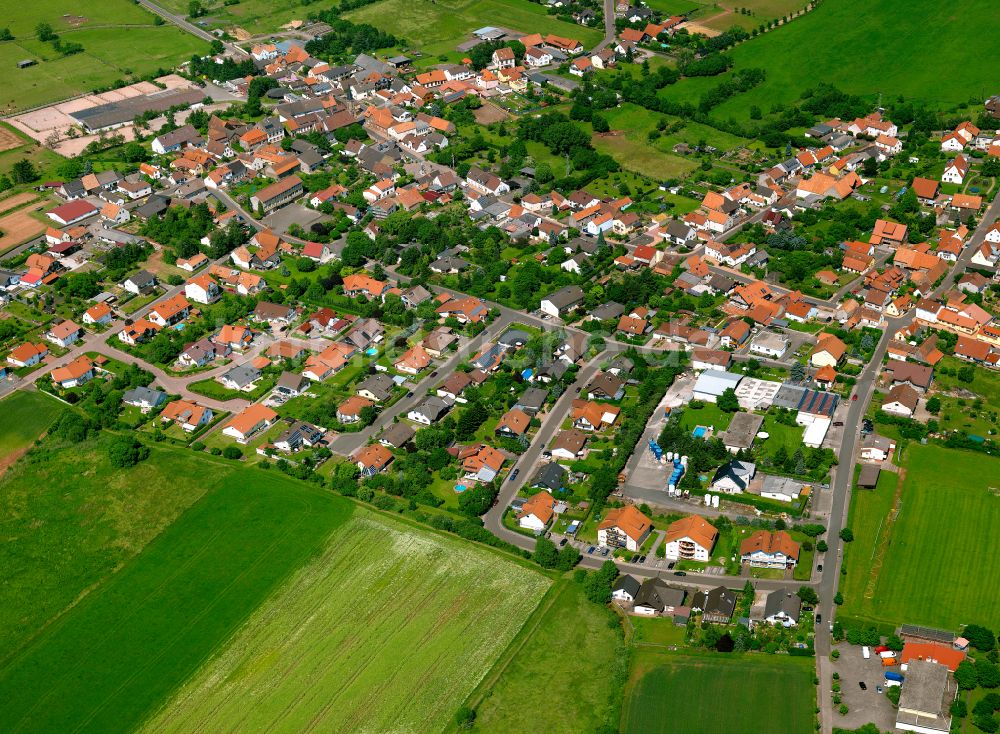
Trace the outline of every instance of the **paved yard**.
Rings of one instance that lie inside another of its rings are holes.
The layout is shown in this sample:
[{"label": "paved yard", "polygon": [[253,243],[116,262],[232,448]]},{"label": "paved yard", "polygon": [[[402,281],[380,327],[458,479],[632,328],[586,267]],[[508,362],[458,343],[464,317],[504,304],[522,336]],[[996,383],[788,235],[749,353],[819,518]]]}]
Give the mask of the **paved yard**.
[{"label": "paved yard", "polygon": [[[895,711],[884,693],[878,693],[876,687],[881,686],[885,689],[883,670],[880,659],[874,652],[868,660],[863,659],[861,647],[845,643],[836,645],[841,654],[840,660],[831,661],[832,670],[839,672],[841,678],[842,700],[849,708],[849,713],[845,716],[835,713],[834,725],[847,729],[854,729],[872,721],[878,726],[880,731],[893,731],[895,722]],[[821,695],[829,702],[830,688],[826,685]],[[868,687],[866,691],[860,690],[859,681],[864,681]],[[898,671],[898,667],[892,669]]]}]

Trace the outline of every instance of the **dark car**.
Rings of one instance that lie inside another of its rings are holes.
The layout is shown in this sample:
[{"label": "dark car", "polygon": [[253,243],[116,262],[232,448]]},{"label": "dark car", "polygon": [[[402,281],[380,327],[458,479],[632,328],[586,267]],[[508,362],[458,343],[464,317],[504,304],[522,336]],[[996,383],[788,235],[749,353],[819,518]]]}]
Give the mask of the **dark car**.
[{"label": "dark car", "polygon": [[842,427],[844,424],[844,422],[842,421],[837,421],[833,422],[833,424],[834,427]]},{"label": "dark car", "polygon": [[866,683],[863,681],[859,681],[858,684],[861,690],[866,691],[867,689]]},{"label": "dark car", "polygon": [[565,538],[562,538],[559,544],[560,547],[565,546],[567,542],[567,538],[563,537]]},{"label": "dark car", "polygon": [[647,556],[646,555],[642,555],[639,559],[639,563],[645,563],[646,561]]},{"label": "dark car", "polygon": [[587,553],[592,555],[595,549],[595,546],[591,546],[587,549]]},{"label": "dark car", "polygon": [[630,557],[629,561],[630,563],[634,563],[638,560],[639,556],[638,554],[634,554]]},{"label": "dark car", "polygon": [[519,468],[516,468],[510,473],[508,481],[513,482],[516,478],[519,473]]},{"label": "dark car", "polygon": [[408,391],[406,395],[407,398],[412,397],[413,397],[414,393],[413,391]]},{"label": "dark car", "polygon": [[605,557],[609,555],[610,550],[609,548],[605,548],[601,551],[601,555]]},{"label": "dark car", "polygon": [[680,577],[683,577],[687,575],[685,571],[675,571],[673,575]]},{"label": "dark car", "polygon": [[824,571],[823,570],[823,564],[818,564],[817,569],[820,572]]},{"label": "dark car", "polygon": [[672,570],[675,566],[677,564],[674,562],[670,562],[668,565],[668,570]]},{"label": "dark car", "polygon": [[438,375],[438,371],[434,370],[430,375],[430,377],[435,377]]},{"label": "dark car", "polygon": [[822,617],[821,614],[817,613],[815,618],[815,622],[818,626],[822,621]]}]

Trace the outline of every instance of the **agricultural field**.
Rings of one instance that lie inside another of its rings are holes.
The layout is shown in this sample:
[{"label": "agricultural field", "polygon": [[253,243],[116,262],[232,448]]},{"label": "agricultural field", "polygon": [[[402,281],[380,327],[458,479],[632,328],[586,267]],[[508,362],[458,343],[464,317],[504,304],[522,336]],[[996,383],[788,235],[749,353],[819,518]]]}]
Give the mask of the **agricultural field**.
[{"label": "agricultural field", "polygon": [[550,583],[546,577],[459,540],[430,533],[359,509],[350,520],[330,537],[319,555],[301,569],[256,610],[229,643],[199,670],[143,728],[145,732],[185,732],[193,730],[300,731],[310,728],[329,732],[368,731],[433,731],[442,729],[525,622]]},{"label": "agricultural field", "polygon": [[1000,607],[982,604],[982,594],[1000,586],[1000,568],[993,561],[1000,550],[1000,542],[995,531],[1000,521],[1000,459],[981,454],[912,444],[905,449],[903,480],[898,515],[894,516],[890,489],[881,485],[873,492],[857,491],[853,494],[850,523],[856,539],[848,547],[844,615],[860,619],[897,624],[906,622],[950,629],[960,622],[978,621],[988,626],[1000,624]]},{"label": "agricultural field", "polygon": [[475,731],[505,733],[519,730],[525,721],[530,721],[535,731],[571,734],[598,730],[604,723],[613,723],[621,693],[612,680],[613,671],[619,666],[624,670],[628,662],[622,635],[611,612],[587,600],[580,585],[570,581],[560,581],[551,590],[505,654],[466,703],[477,712]]},{"label": "agricultural field", "polygon": [[[3,90],[0,94],[0,112],[7,113],[60,100],[113,84],[117,80],[153,72],[160,68],[170,68],[194,54],[206,52],[207,43],[168,24],[154,25],[155,16],[134,3],[123,0],[107,0],[82,6],[69,0],[42,0],[6,16],[3,21],[15,36],[14,41],[0,42],[0,68],[7,69]],[[41,22],[49,23],[62,40],[81,44],[85,51],[68,57],[60,56],[49,43],[38,40],[34,28]],[[38,64],[24,69],[16,69],[17,61],[34,58]]]},{"label": "agricultural field", "polygon": [[[59,732],[72,731],[114,732],[133,730],[194,673],[276,588],[325,546],[332,530],[348,519],[354,505],[280,475],[248,470],[229,473],[199,464],[190,451],[174,450],[172,456],[184,458],[185,470],[174,467],[170,488],[177,492],[180,477],[216,485],[134,558],[59,617],[0,667],[0,715],[7,731]],[[114,479],[127,483],[132,493],[146,486],[133,472],[142,472],[142,464],[133,471],[116,471]],[[140,507],[131,514],[138,518],[153,514],[155,509]]]},{"label": "agricultural field", "polygon": [[0,428],[0,477],[9,468],[52,423],[61,411],[61,406],[56,400],[42,393],[36,392],[17,391],[0,402],[0,413],[4,417]]},{"label": "agricultural field", "polygon": [[[756,734],[778,734],[813,731],[816,699],[813,683],[814,663],[812,658],[802,657],[701,653],[652,653],[644,651],[638,654],[626,695],[621,730],[624,734],[671,734],[682,730],[686,734],[725,734],[736,731],[752,731]],[[782,691],[781,705],[775,706],[773,696],[776,691]],[[710,705],[707,696],[725,705]]]},{"label": "agricultural field", "polygon": [[[304,6],[301,0],[240,0],[234,4],[224,3],[220,0],[206,0],[201,3],[207,9],[207,14],[191,21],[209,28],[220,27],[230,29],[235,26],[253,34],[263,34],[276,32],[285,24],[293,20],[305,21],[311,9]],[[187,17],[190,9],[189,0],[162,0],[158,3],[166,9],[183,17]]]},{"label": "agricultural field", "polygon": [[[198,499],[218,485],[231,470],[231,464],[181,451],[155,448],[149,460],[124,471],[111,467],[102,444],[92,440],[68,446],[49,439],[9,470],[0,482],[0,513],[5,518],[0,545],[0,566],[6,569],[4,584],[0,586],[0,650],[12,654],[101,585]],[[0,679],[7,661],[0,657]],[[56,402],[39,395],[39,399]]]},{"label": "agricultural field", "polygon": [[535,32],[558,35],[577,39],[588,48],[598,42],[604,34],[599,30],[561,21],[545,13],[542,5],[526,0],[442,0],[414,2],[410,0],[383,0],[346,13],[344,17],[356,23],[369,23],[405,40],[410,47],[428,55],[436,55],[455,51],[457,45],[469,40],[473,30],[488,25],[498,25],[527,34]]},{"label": "agricultural field", "polygon": [[[797,100],[803,91],[825,81],[848,92],[868,96],[874,101],[879,93],[918,99],[936,107],[946,108],[967,103],[971,96],[979,100],[990,93],[988,67],[980,59],[1000,56],[1000,38],[993,31],[996,5],[989,0],[970,0],[959,14],[934,0],[887,0],[875,6],[859,0],[844,0],[834,3],[821,3],[815,10],[781,28],[739,45],[726,53],[734,58],[736,70],[759,66],[767,70],[767,82],[716,107],[711,114],[718,119],[748,119],[750,107],[757,104],[764,112]],[[668,88],[666,93],[674,99],[697,99],[704,90],[715,86],[728,76],[685,80]],[[967,69],[971,72],[949,84],[940,84],[939,72],[942,67]],[[830,28],[840,28],[836,44],[814,42]],[[949,27],[948,39],[942,43],[938,29]],[[933,46],[936,53],[928,55],[921,50]],[[845,53],[845,49],[863,50],[858,53]]]}]

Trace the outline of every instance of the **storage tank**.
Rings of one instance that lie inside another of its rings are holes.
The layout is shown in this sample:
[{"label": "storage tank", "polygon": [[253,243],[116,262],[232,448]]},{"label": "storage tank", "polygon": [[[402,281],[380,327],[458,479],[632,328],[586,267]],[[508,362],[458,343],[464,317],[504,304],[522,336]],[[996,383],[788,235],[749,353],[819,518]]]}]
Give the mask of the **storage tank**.
[{"label": "storage tank", "polygon": [[720,500],[719,495],[714,495],[712,498],[712,504],[713,508],[718,508],[719,506],[719,502]]},{"label": "storage tank", "polygon": [[711,504],[712,498],[710,494],[706,494],[704,497],[705,505],[707,506],[711,506]]}]

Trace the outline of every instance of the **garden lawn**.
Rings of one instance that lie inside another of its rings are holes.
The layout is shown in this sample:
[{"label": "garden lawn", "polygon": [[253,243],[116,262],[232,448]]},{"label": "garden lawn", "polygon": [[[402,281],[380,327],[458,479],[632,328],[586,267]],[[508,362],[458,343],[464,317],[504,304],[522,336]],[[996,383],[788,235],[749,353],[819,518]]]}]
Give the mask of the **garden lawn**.
[{"label": "garden lawn", "polygon": [[[529,617],[551,582],[545,577],[490,550],[359,509],[349,522],[334,533],[318,554],[251,615],[236,635],[183,686],[141,730],[159,732],[220,731],[323,732],[440,731]],[[334,497],[327,497],[331,506],[341,506]]]},{"label": "garden lawn", "polygon": [[[977,622],[991,627],[1000,626],[1000,606],[981,603],[990,590],[1000,588],[1000,567],[994,562],[1000,550],[1000,537],[995,533],[1000,521],[1000,459],[976,453],[912,444],[906,449],[900,511],[894,521],[890,523],[892,503],[886,500],[881,484],[875,492],[855,491],[850,520],[856,540],[848,546],[848,577],[843,614],[862,619],[894,624],[909,623],[952,629],[963,623]],[[885,518],[880,532],[877,524]]]},{"label": "garden lawn", "polygon": [[[245,470],[227,476],[114,576],[60,617],[0,669],[0,715],[8,732],[110,732],[134,730],[225,641],[289,574],[299,568],[324,546],[331,531],[350,516],[353,504],[278,474]],[[201,476],[190,467],[198,460],[189,452],[183,452],[187,472],[176,468],[171,489],[176,489],[179,477],[214,479],[225,473],[202,466]]]},{"label": "garden lawn", "polygon": [[586,48],[590,48],[602,38],[602,31],[562,21],[546,14],[542,5],[525,0],[443,0],[415,2],[408,0],[383,0],[347,13],[343,16],[354,23],[369,23],[405,40],[424,53],[435,55],[453,51],[458,44],[470,40],[472,31],[484,26],[497,25],[527,34],[537,32],[545,35],[550,33],[579,40]]},{"label": "garden lawn", "polygon": [[525,722],[531,722],[532,731],[572,734],[599,730],[602,724],[614,722],[621,693],[611,678],[616,666],[627,668],[627,656],[621,633],[614,616],[608,609],[588,601],[579,584],[564,579],[554,586],[506,653],[466,703],[477,711],[475,731],[502,733],[524,730]]},{"label": "garden lawn", "polygon": [[[652,653],[644,651],[638,654],[626,696],[621,731],[625,734],[728,734],[739,730],[759,734],[781,734],[812,731],[814,727],[815,689],[813,685],[814,665],[812,658],[802,657],[705,653]],[[781,705],[776,705],[774,695],[780,691]]]},{"label": "garden lawn", "polygon": [[54,421],[64,407],[50,396],[39,392],[17,391],[0,402],[0,413],[3,417],[0,427],[0,475],[19,458],[19,457]]},{"label": "garden lawn", "polygon": [[[875,100],[879,92],[921,100],[937,108],[965,103],[970,97],[981,98],[990,80],[990,66],[981,60],[1000,56],[1000,35],[996,34],[996,4],[990,0],[969,0],[959,13],[935,0],[884,0],[875,6],[860,0],[843,0],[833,3],[823,3],[803,17],[727,51],[734,60],[736,70],[759,66],[767,71],[767,80],[761,85],[716,107],[711,114],[720,121],[732,117],[747,121],[751,105],[758,105],[766,114],[774,105],[779,109],[798,99],[803,91],[825,81],[849,93],[863,95]],[[685,79],[669,88],[667,94],[675,99],[697,100],[704,90],[730,77]],[[940,68],[962,68],[969,72],[948,85],[940,83]],[[839,28],[837,43],[816,42],[828,28]],[[863,53],[845,54],[843,49],[864,49]],[[940,28],[948,27],[948,36],[942,40]],[[935,49],[933,54],[924,53],[929,46]]]}]

